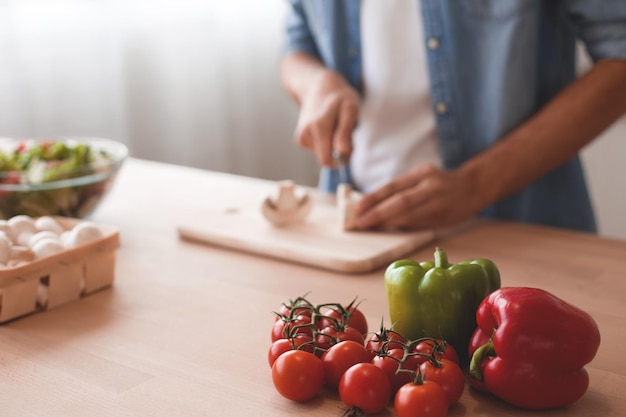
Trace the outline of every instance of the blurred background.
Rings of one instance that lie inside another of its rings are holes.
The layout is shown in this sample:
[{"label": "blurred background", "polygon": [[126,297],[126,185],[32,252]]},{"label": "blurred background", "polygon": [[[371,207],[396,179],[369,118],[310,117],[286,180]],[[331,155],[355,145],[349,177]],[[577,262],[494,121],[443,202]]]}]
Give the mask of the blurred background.
[{"label": "blurred background", "polygon": [[[281,88],[278,70],[283,22],[286,10],[285,0],[0,0],[0,136],[29,137],[64,135],[97,136],[115,139],[126,143],[134,157],[275,180],[292,179],[301,184],[314,185],[317,180],[317,168],[313,156],[299,148],[292,140],[298,110]],[[622,118],[598,140],[584,150],[583,155],[601,235],[626,239],[626,197],[624,157],[626,153],[626,118]],[[588,59],[581,53],[581,72],[589,67]]]}]

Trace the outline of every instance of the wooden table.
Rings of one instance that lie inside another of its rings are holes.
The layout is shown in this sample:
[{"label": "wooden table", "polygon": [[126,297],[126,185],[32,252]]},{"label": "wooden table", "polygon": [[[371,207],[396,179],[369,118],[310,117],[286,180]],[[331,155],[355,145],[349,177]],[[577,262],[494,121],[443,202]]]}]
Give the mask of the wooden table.
[{"label": "wooden table", "polygon": [[[46,312],[35,314],[0,326],[0,416],[109,416],[186,416],[341,416],[345,408],[336,396],[326,394],[307,404],[296,404],[281,397],[273,387],[266,357],[274,311],[285,300],[307,293],[313,302],[348,302],[358,295],[371,326],[377,326],[382,317],[388,322],[381,270],[359,275],[345,275],[182,241],[177,237],[176,226],[179,219],[202,212],[219,200],[234,199],[249,187],[262,183],[257,180],[131,159],[123,167],[114,190],[93,217],[94,221],[119,226],[122,245],[118,252],[115,287]],[[584,234],[511,223],[486,221],[471,225],[428,245],[410,257],[429,260],[436,244],[446,249],[452,262],[478,257],[490,257],[501,269],[503,286],[539,286],[589,312],[599,322],[603,342],[595,359],[588,367],[592,385],[584,397],[569,408],[549,412],[549,416],[623,416],[626,408],[626,360],[622,350],[626,344],[626,242]],[[522,411],[468,389],[459,404],[450,409],[449,416],[534,416],[539,414]],[[380,415],[394,416],[392,408]]]}]

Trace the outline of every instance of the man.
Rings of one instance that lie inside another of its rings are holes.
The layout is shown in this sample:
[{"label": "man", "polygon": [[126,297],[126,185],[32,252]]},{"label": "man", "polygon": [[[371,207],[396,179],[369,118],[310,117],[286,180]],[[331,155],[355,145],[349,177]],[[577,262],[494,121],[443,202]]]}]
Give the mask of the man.
[{"label": "man", "polygon": [[[290,0],[286,51],[281,70],[284,86],[301,107],[296,133],[298,144],[313,151],[322,167],[333,166],[332,151],[350,156],[352,179],[364,195],[358,206],[357,227],[415,229],[445,227],[478,215],[536,223],[595,232],[595,221],[578,152],[626,112],[626,3],[622,0],[302,0]],[[576,40],[582,41],[596,65],[577,79],[576,75]],[[330,190],[336,186],[337,175],[324,176],[320,186]]]}]

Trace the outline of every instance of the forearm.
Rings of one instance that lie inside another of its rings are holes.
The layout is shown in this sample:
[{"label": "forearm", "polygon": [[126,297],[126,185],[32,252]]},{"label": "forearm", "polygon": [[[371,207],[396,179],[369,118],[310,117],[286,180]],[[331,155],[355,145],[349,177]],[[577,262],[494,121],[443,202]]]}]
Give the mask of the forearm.
[{"label": "forearm", "polygon": [[284,57],[281,63],[280,73],[283,86],[292,98],[300,105],[303,98],[307,93],[314,80],[321,76],[327,70],[321,62],[316,58],[308,54],[297,52],[288,54]]},{"label": "forearm", "polygon": [[586,145],[626,112],[626,61],[602,61],[558,95],[538,113],[495,145],[464,164],[459,169],[469,180],[478,195],[481,207],[487,206],[518,191],[573,157]]},{"label": "forearm", "polygon": [[324,166],[329,166],[333,164],[332,153],[334,149],[349,156],[352,148],[351,137],[358,116],[359,106],[359,98],[358,94],[341,74],[324,66],[316,57],[303,53],[295,52],[286,56],[281,63],[281,77],[284,87],[300,106],[300,112],[295,134],[297,143],[301,146],[315,152],[319,163]]}]

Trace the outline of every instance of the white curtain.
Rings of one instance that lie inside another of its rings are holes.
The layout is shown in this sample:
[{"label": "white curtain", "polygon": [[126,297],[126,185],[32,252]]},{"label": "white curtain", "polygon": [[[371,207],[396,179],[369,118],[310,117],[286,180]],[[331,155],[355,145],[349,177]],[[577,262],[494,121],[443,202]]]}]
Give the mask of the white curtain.
[{"label": "white curtain", "polygon": [[[280,87],[278,68],[283,23],[287,0],[0,0],[0,136],[33,137],[60,135],[80,135],[108,137],[128,143],[132,156],[276,180],[291,179],[303,184],[316,184],[317,168],[312,155],[298,148],[292,140],[297,110]],[[601,233],[610,236],[626,238],[626,224],[623,220],[626,194],[615,188],[615,179],[624,177],[622,157],[626,151],[626,120],[622,121],[583,152]],[[589,65],[583,62],[581,72]]]},{"label": "white curtain", "polygon": [[0,136],[33,137],[60,135],[80,135],[109,137],[127,143],[133,156],[277,180],[289,178],[301,183],[314,184],[318,173],[312,155],[298,148],[292,140],[297,110],[280,86],[278,67],[286,0],[0,0]]}]

